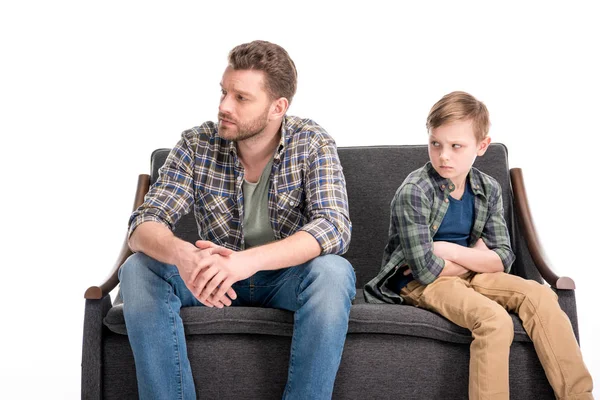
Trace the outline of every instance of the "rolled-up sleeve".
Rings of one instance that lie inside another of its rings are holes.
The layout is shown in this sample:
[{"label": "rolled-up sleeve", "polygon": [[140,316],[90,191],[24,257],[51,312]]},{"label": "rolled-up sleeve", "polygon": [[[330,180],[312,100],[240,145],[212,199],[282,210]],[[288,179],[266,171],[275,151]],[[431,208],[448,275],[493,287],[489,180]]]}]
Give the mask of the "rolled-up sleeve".
[{"label": "rolled-up sleeve", "polygon": [[305,185],[308,221],[300,230],[310,233],[318,242],[322,249],[322,254],[342,254],[346,252],[350,243],[352,226],[350,221],[345,179],[335,144],[332,140],[324,140],[315,149],[309,157],[309,165],[305,180]]},{"label": "rolled-up sleeve", "polygon": [[130,218],[129,223],[128,238],[136,228],[144,222],[153,221],[163,224],[172,230],[177,221],[190,210],[194,201],[193,177],[194,165],[193,153],[184,133],[180,141],[171,151],[164,164],[159,170],[158,180],[153,184],[145,198],[143,204],[134,211]]},{"label": "rolled-up sleeve", "polygon": [[429,226],[430,214],[432,206],[429,199],[418,185],[408,183],[402,186],[397,192],[392,203],[392,211],[399,236],[399,245],[403,251],[406,262],[410,268],[415,279],[422,284],[426,285],[431,283],[438,277],[445,265],[444,260],[433,253],[433,243]]},{"label": "rolled-up sleeve", "polygon": [[510,271],[512,265],[516,258],[511,248],[509,232],[504,217],[503,202],[499,186],[497,186],[490,200],[489,215],[482,232],[482,239],[488,248],[498,254],[502,262],[506,273]]}]

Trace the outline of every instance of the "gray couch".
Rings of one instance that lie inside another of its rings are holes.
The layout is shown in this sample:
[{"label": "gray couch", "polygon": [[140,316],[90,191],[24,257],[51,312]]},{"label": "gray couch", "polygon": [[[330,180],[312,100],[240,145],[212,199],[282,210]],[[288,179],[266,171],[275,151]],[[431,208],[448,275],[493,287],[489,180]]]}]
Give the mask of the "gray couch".
[{"label": "gray couch", "polygon": [[[423,165],[428,159],[426,146],[380,146],[338,148],[346,179],[353,230],[350,250],[345,256],[356,269],[358,292],[351,310],[348,335],[334,391],[335,399],[395,398],[412,399],[467,399],[470,332],[431,312],[409,306],[365,304],[362,291],[363,285],[378,272],[388,230],[390,202],[397,188],[409,172]],[[190,358],[199,399],[280,399],[286,381],[293,317],[292,313],[283,310],[244,307],[219,309],[196,307],[182,309]],[[86,291],[82,368],[82,398],[130,399],[137,397],[134,360],[128,341],[119,296],[113,305],[108,293],[117,286],[116,270],[130,253],[126,243],[106,281]],[[496,178],[502,184],[506,217],[517,257],[512,272],[526,278],[548,283],[557,290],[561,307],[569,315],[577,336],[577,318],[573,280],[556,276],[551,270],[538,241],[531,219],[520,169],[508,169],[506,148],[501,144],[493,144],[475,166]],[[510,356],[510,399],[554,399],[553,394],[530,341],[517,317],[513,315],[515,334]],[[141,174],[134,205],[140,204],[149,184],[153,181],[169,150],[161,149],[152,153],[151,176]],[[176,226],[176,234],[188,241],[196,241],[197,233],[194,219],[189,214]]]}]

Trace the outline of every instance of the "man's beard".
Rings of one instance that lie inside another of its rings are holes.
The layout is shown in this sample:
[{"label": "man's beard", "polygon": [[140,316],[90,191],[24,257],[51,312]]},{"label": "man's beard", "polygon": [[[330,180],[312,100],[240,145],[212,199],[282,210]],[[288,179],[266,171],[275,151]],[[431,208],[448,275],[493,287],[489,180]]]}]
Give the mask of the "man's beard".
[{"label": "man's beard", "polygon": [[[254,137],[262,133],[268,124],[268,118],[269,108],[266,108],[263,114],[255,119],[248,122],[241,122],[234,119],[226,114],[218,113],[218,120],[225,119],[236,124],[233,128],[222,127],[220,123],[218,128],[219,136],[225,139],[234,141],[234,142],[246,140]],[[237,128],[237,133],[234,135],[232,131]]]}]

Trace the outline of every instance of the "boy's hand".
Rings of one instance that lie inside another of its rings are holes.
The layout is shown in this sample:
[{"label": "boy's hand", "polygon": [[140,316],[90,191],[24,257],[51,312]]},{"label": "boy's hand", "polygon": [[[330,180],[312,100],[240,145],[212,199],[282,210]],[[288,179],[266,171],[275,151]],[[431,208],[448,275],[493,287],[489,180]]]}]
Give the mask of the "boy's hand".
[{"label": "boy's hand", "polygon": [[483,241],[482,238],[479,238],[473,248],[480,250],[489,250],[489,249]]}]

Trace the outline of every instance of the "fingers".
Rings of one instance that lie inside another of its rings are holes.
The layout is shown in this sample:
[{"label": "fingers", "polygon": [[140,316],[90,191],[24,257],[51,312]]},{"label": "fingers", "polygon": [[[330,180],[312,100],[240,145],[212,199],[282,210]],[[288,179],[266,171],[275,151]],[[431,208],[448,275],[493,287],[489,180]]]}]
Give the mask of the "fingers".
[{"label": "fingers", "polygon": [[407,268],[403,273],[404,276],[407,276],[412,274],[412,272],[410,268]]},{"label": "fingers", "polygon": [[[226,294],[234,300],[237,296],[235,292],[231,287],[235,282],[233,279],[229,278],[220,283],[218,290],[212,294],[209,299],[213,301],[219,300],[223,298],[227,298]],[[233,294],[233,296],[230,295]]]},{"label": "fingers", "polygon": [[[202,291],[196,297],[201,301],[205,301],[217,290],[219,285],[226,279],[227,275],[224,271],[219,271],[204,287]],[[214,297],[215,300],[220,298],[218,297]]]},{"label": "fingers", "polygon": [[209,241],[199,240],[195,242],[196,247],[197,247],[201,250],[203,250],[210,249],[209,255],[210,254],[218,254],[223,256],[227,256],[233,253],[233,250],[227,248],[222,246],[217,245]]}]

